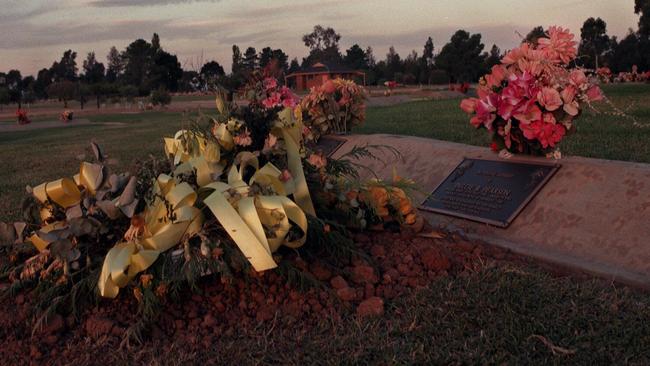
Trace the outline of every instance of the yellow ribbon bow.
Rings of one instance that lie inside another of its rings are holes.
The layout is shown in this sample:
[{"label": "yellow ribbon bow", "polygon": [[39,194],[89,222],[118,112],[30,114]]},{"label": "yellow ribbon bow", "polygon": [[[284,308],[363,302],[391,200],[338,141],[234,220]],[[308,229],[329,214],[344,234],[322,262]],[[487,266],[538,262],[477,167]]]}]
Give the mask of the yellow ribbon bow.
[{"label": "yellow ribbon bow", "polygon": [[[214,190],[204,201],[256,271],[263,271],[277,267],[272,255],[282,244],[294,248],[302,246],[306,240],[307,226],[307,220],[305,214],[300,207],[286,196],[278,195],[252,195],[250,186],[242,179],[242,172],[247,165],[257,167],[258,161],[253,157],[242,162],[239,169],[233,164],[228,175],[228,183],[220,182],[214,182],[202,188],[202,190]],[[251,179],[250,183],[256,182],[274,190],[284,189],[278,178],[280,174],[279,169],[269,162],[262,169],[258,169]],[[291,222],[295,223],[303,232],[299,238],[291,240],[287,238],[291,228]]]},{"label": "yellow ribbon bow", "polygon": [[155,200],[145,211],[144,227],[140,236],[130,241],[117,244],[108,253],[105,258],[98,285],[101,296],[111,298],[116,297],[120,288],[124,287],[139,273],[145,270],[154,263],[160,254],[178,244],[185,236],[190,237],[200,231],[203,221],[203,217],[199,209],[194,207],[197,197],[196,193],[188,183],[179,183],[173,178],[164,174],[159,176],[155,184]]},{"label": "yellow ribbon bow", "polygon": [[194,170],[196,170],[197,176],[197,182],[200,186],[205,185],[215,180],[224,170],[224,165],[220,163],[221,157],[221,148],[228,150],[232,149],[232,137],[222,123],[217,129],[222,137],[219,144],[207,139],[199,133],[185,130],[178,131],[173,138],[165,138],[165,151],[168,156],[174,156],[174,165],[177,166],[174,172],[176,175]]},{"label": "yellow ribbon bow", "polygon": [[[102,184],[104,180],[104,170],[102,165],[82,162],[80,168],[79,173],[72,178],[63,178],[50,182],[46,182],[34,187],[32,192],[34,196],[42,205],[40,212],[41,221],[45,222],[52,217],[52,211],[53,207],[51,203],[55,203],[65,209],[78,205],[81,201],[82,193],[78,187],[82,187],[90,193],[95,194],[97,190]],[[67,227],[65,222],[54,222],[46,225],[29,237],[32,244],[40,251],[46,250],[50,243],[57,240],[56,232]]]}]

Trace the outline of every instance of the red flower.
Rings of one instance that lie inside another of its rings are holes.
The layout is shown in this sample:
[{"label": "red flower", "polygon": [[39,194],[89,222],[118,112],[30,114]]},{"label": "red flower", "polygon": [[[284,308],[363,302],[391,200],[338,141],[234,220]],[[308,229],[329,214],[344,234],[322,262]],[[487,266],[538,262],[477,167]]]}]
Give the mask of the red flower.
[{"label": "red flower", "polygon": [[566,132],[565,128],[560,124],[553,124],[540,121],[528,124],[520,124],[520,127],[523,132],[525,137],[530,140],[537,140],[541,143],[543,148],[552,147],[559,143],[564,136]]},{"label": "red flower", "polygon": [[498,152],[499,151],[499,147],[497,143],[496,142],[492,142],[490,145],[490,149],[494,152]]}]

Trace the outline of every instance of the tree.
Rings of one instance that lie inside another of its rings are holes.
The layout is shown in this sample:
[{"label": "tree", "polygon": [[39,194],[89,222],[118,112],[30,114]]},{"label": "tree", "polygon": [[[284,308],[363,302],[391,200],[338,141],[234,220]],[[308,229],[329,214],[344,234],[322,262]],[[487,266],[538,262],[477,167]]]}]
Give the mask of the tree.
[{"label": "tree", "polygon": [[259,56],[259,66],[262,68],[266,67],[269,63],[273,57],[273,50],[269,47],[264,47],[260,53]]},{"label": "tree", "polygon": [[23,78],[21,82],[21,102],[30,104],[35,102],[37,98],[34,89],[35,81],[34,77],[30,75]]},{"label": "tree", "polygon": [[288,62],[288,55],[280,49],[276,49],[274,50],[269,47],[264,47],[260,53],[258,59],[258,64],[260,68],[267,67],[272,61],[276,61],[276,66],[281,70],[288,70],[289,67]]},{"label": "tree", "polygon": [[34,90],[37,97],[43,99],[47,97],[47,87],[53,82],[52,77],[51,71],[47,68],[43,68],[38,72],[36,80],[34,86]]},{"label": "tree", "polygon": [[365,53],[366,57],[365,61],[366,65],[368,65],[369,68],[373,68],[376,64],[376,60],[372,47],[368,46],[366,49]]},{"label": "tree", "polygon": [[95,56],[95,52],[89,52],[87,56],[86,60],[83,61],[83,67],[84,73],[83,77],[84,81],[90,84],[101,83],[104,79],[104,74],[105,68],[103,63],[97,61]]},{"label": "tree", "polygon": [[454,82],[470,82],[478,80],[478,77],[481,72],[481,66],[484,62],[484,58],[481,54],[484,46],[481,42],[481,34],[471,34],[463,30],[458,30],[451,38],[449,43],[444,46],[436,59],[436,65],[448,73]]},{"label": "tree", "polygon": [[225,75],[224,69],[218,62],[214,61],[210,61],[203,65],[200,71],[201,84],[202,84],[204,90],[210,90],[216,88],[219,78]]},{"label": "tree", "polygon": [[272,60],[276,60],[277,61],[277,65],[280,70],[288,70],[289,66],[288,64],[289,56],[281,49],[274,49],[272,52]]},{"label": "tree", "polygon": [[629,72],[632,68],[633,65],[639,65],[639,61],[641,60],[640,48],[640,39],[639,35],[630,29],[627,36],[620,41],[613,49],[613,52],[610,63],[610,67],[613,72]]},{"label": "tree", "polygon": [[5,85],[7,86],[9,93],[10,102],[18,104],[18,108],[22,108],[22,103],[23,79],[21,74],[19,70],[10,70],[5,77]]},{"label": "tree", "polygon": [[160,50],[161,50],[160,39],[158,34],[156,33],[154,33],[152,37],[151,46],[154,53]]},{"label": "tree", "polygon": [[346,50],[346,55],[344,59],[345,64],[351,68],[359,70],[368,68],[366,61],[366,54],[362,48],[357,44],[355,44]]},{"label": "tree", "polygon": [[420,61],[423,58],[420,58],[415,50],[412,50],[410,54],[405,58],[402,64],[402,78],[401,82],[408,84],[413,84],[417,83],[420,79],[420,75],[422,71],[420,66]]},{"label": "tree", "polygon": [[242,67],[242,57],[241,52],[238,46],[233,44],[232,49],[232,63],[231,70],[233,74],[238,74],[240,71]]},{"label": "tree", "polygon": [[125,67],[123,58],[115,46],[112,46],[107,56],[108,66],[106,72],[106,77],[107,81],[111,82],[115,82],[121,77]]},{"label": "tree", "polygon": [[395,74],[403,69],[402,68],[401,63],[401,59],[399,55],[395,50],[393,46],[390,46],[389,51],[386,55],[385,65],[386,67],[385,74],[384,76],[389,79],[395,79]]},{"label": "tree", "polygon": [[151,69],[153,63],[151,55],[152,52],[151,45],[143,39],[138,39],[128,45],[122,55],[125,65],[123,77],[125,83],[139,88],[142,94],[147,94],[147,88],[145,84],[147,81],[148,73]]},{"label": "tree", "polygon": [[77,53],[71,50],[64,51],[64,54],[59,62],[54,62],[50,70],[55,81],[61,81],[66,80],[71,81],[75,81],[77,77],[77,68],[76,59]]},{"label": "tree", "polygon": [[243,68],[247,71],[249,72],[255,70],[258,66],[258,57],[256,49],[253,47],[248,47],[244,53],[242,64]]},{"label": "tree", "polygon": [[491,48],[489,53],[485,55],[485,57],[484,72],[488,72],[494,65],[497,65],[501,63],[501,52],[499,48],[499,47],[494,44],[493,44],[492,48]]},{"label": "tree", "polygon": [[639,23],[638,22],[639,32],[640,35],[646,38],[650,38],[650,0],[635,0],[635,6],[634,10],[636,14],[640,14]]},{"label": "tree", "polygon": [[225,72],[223,68],[218,62],[214,61],[210,61],[205,64],[201,67],[200,74],[203,76],[217,77],[225,75]]},{"label": "tree", "polygon": [[55,82],[48,86],[47,91],[48,95],[56,98],[64,102],[64,108],[68,108],[68,101],[74,99],[76,92],[76,86],[74,82],[68,80],[64,80]]},{"label": "tree", "polygon": [[2,106],[10,103],[10,96],[9,89],[6,87],[0,87],[0,111],[2,110]]},{"label": "tree", "polygon": [[178,90],[178,81],[182,78],[183,72],[176,55],[173,55],[161,49],[156,49],[152,48],[153,56],[153,64],[150,70],[148,83],[144,85],[147,91],[160,88],[165,88],[166,90],[174,92]]},{"label": "tree", "polygon": [[311,50],[307,58],[303,60],[303,64],[310,64],[317,61],[326,62],[339,62],[343,60],[339,50],[339,42],[341,37],[332,27],[324,27],[320,25],[316,25],[311,33],[303,35],[302,40],[306,46]]},{"label": "tree", "polygon": [[423,58],[426,62],[426,66],[429,67],[433,66],[434,60],[434,45],[431,37],[428,37],[428,38],[424,46],[423,54]]},{"label": "tree", "polygon": [[179,83],[179,91],[186,92],[192,92],[196,91],[200,89],[202,85],[202,81],[198,72],[189,70],[184,70],[183,75]]},{"label": "tree", "polygon": [[298,59],[294,57],[291,61],[288,71],[288,73],[292,73],[296,72],[300,70],[300,65]]},{"label": "tree", "polygon": [[606,23],[600,18],[595,19],[592,17],[585,21],[581,30],[581,40],[579,48],[579,53],[580,59],[587,68],[599,68],[601,59],[606,51],[608,51],[610,44],[610,40],[607,34]]},{"label": "tree", "polygon": [[546,35],[544,28],[542,26],[538,26],[534,28],[525,36],[525,41],[529,43],[536,44],[537,44],[538,37],[539,38],[545,37]]}]

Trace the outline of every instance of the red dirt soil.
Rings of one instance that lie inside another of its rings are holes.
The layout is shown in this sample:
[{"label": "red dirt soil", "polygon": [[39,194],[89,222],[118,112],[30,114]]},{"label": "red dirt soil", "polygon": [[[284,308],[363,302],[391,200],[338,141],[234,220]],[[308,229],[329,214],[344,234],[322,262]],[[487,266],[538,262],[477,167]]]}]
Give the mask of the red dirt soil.
[{"label": "red dirt soil", "polygon": [[[186,352],[199,352],[221,335],[235,333],[241,329],[253,329],[261,322],[275,322],[292,325],[296,332],[308,329],[324,319],[337,323],[343,317],[371,317],[383,315],[385,302],[423,287],[439,276],[461,276],[480,267],[487,257],[497,261],[521,261],[519,257],[499,248],[467,242],[460,239],[435,239],[405,234],[382,233],[356,234],[354,238],[360,250],[369,254],[370,261],[355,260],[342,268],[333,268],[321,262],[307,263],[298,257],[294,259],[295,265],[309,272],[324,285],[302,292],[287,283],[273,271],[224,284],[214,276],[206,277],[201,283],[199,293],[185,293],[179,301],[165,303],[158,320],[142,345],[135,347],[140,350],[150,347],[160,350],[180,347]],[[98,306],[85,312],[78,323],[72,316],[66,318],[59,315],[52,317],[45,328],[32,336],[29,311],[30,294],[20,294],[16,297],[5,299],[1,305],[4,310],[0,315],[0,364],[98,364],[110,362],[110,355],[118,349],[126,328],[134,321],[137,305],[131,296],[122,296],[114,300],[101,300]],[[152,359],[141,359],[142,363],[152,362]]]}]

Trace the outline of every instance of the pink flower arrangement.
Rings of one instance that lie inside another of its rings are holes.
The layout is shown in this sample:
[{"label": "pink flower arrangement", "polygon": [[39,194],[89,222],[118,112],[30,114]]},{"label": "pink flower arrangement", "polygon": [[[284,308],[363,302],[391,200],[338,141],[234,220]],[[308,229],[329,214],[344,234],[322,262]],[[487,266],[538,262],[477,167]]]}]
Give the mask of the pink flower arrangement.
[{"label": "pink flower arrangement", "polygon": [[575,37],[568,30],[556,26],[548,28],[547,37],[539,38],[537,44],[524,43],[507,53],[500,64],[493,67],[490,73],[481,78],[477,93],[478,97],[465,99],[460,104],[461,109],[472,116],[470,122],[475,128],[485,128],[493,134],[492,150],[496,147],[515,153],[546,155],[553,151],[564,137],[574,129],[573,121],[580,115],[583,104],[603,99],[603,94],[599,87],[593,84],[581,69],[569,69],[569,63],[575,59],[577,53]]},{"label": "pink flower arrangement", "polygon": [[272,109],[277,107],[292,108],[298,104],[299,98],[292,93],[290,89],[285,86],[278,88],[277,80],[272,77],[268,77],[263,80],[264,89],[266,96],[261,102],[265,109]]},{"label": "pink flower arrangement", "polygon": [[252,138],[250,132],[246,127],[244,131],[244,132],[238,134],[233,137],[234,144],[245,147],[246,146],[250,146],[252,143]]},{"label": "pink flower arrangement", "polygon": [[23,109],[17,109],[16,113],[17,121],[18,119],[18,124],[22,125],[31,123],[31,119],[28,117],[27,112]]},{"label": "pink flower arrangement", "polygon": [[313,137],[317,140],[322,134],[335,133],[348,133],[353,126],[360,125],[365,119],[365,106],[366,94],[365,90],[353,81],[337,78],[339,79],[328,80],[319,87],[315,87],[311,89],[309,94],[302,99],[301,104],[302,110],[308,112],[302,116],[305,118],[305,123],[309,128]]}]

